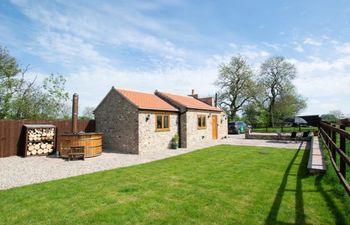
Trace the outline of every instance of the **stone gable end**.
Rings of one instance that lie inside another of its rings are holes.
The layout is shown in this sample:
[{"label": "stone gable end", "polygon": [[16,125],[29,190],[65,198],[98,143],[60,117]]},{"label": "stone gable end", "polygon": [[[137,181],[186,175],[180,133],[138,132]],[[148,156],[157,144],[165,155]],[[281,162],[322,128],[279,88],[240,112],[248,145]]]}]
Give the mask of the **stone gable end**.
[{"label": "stone gable end", "polygon": [[118,93],[112,89],[103,100],[95,111],[96,126],[96,130],[103,133],[103,147],[104,149],[122,153],[129,153],[138,154],[138,146],[139,141],[138,132],[138,110],[136,106],[131,103]]}]

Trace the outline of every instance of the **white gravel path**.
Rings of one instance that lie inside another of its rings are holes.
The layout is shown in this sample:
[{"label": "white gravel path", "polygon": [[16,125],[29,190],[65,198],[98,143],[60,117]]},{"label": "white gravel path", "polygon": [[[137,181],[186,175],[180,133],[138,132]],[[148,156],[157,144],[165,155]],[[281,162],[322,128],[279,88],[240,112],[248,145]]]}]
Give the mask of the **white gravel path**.
[{"label": "white gravel path", "polygon": [[[0,158],[0,190],[37,183],[85,174],[106,170],[140,164],[186,153],[209,146],[202,145],[195,148],[187,149],[167,150],[155,152],[151,152],[138,155],[124,154],[107,152],[103,152],[101,156],[92,158],[88,158],[84,161],[82,160],[72,161],[68,162],[60,158],[47,157],[43,156],[39,157],[30,157],[24,158],[16,156]],[[299,143],[291,142],[272,142],[261,140],[246,140],[243,135],[230,136],[228,138],[217,142],[212,145],[225,144],[259,146],[264,146],[282,148],[289,148],[296,149],[299,147]]]}]

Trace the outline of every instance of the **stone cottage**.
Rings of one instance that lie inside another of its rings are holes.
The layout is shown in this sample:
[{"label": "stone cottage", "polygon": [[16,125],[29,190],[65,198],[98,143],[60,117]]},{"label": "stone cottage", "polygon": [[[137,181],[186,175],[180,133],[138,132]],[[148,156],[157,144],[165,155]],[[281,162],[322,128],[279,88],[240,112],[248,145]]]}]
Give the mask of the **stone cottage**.
[{"label": "stone cottage", "polygon": [[209,143],[214,140],[226,138],[228,131],[228,122],[226,113],[216,106],[213,97],[205,98],[198,98],[198,95],[192,89],[192,94],[188,96],[184,96],[160,92],[156,91],[155,94],[170,104],[176,107],[179,111],[179,129],[180,143],[181,147],[186,148],[195,146],[201,143]]},{"label": "stone cottage", "polygon": [[95,110],[96,130],[103,133],[104,148],[117,152],[138,154],[143,152],[163,150],[169,147],[171,139],[177,134],[180,136],[180,147],[191,147],[204,142],[209,143],[217,139],[221,139],[227,137],[227,116],[220,108],[216,107],[212,98],[199,98],[193,92],[191,96],[183,96],[160,92],[148,93],[112,88],[110,91],[97,107]]}]

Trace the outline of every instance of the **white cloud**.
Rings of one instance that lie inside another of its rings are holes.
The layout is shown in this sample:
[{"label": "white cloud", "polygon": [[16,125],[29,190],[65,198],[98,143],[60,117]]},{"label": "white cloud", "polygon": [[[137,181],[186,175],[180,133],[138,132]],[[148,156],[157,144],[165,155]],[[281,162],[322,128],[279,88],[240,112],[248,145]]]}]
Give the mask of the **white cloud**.
[{"label": "white cloud", "polygon": [[138,72],[121,70],[117,68],[85,67],[79,71],[67,77],[67,87],[72,93],[75,92],[79,93],[81,108],[88,106],[96,106],[108,92],[112,86],[150,92],[152,92],[156,90],[172,92],[185,95],[190,93],[190,89],[195,89],[200,95],[205,96],[215,94],[216,88],[213,84],[217,76],[217,67],[186,68],[168,69],[165,68],[161,71],[151,71],[147,72],[143,71]]},{"label": "white cloud", "polygon": [[279,44],[272,44],[267,42],[263,42],[263,46],[264,45],[267,47],[274,49],[275,51],[279,51],[281,48]]},{"label": "white cloud", "polygon": [[234,43],[229,43],[229,46],[235,49],[236,47],[237,49],[237,45]]},{"label": "white cloud", "polygon": [[309,76],[306,74],[301,74],[295,79],[294,83],[302,93],[303,95],[311,97],[315,97],[342,96],[350,96],[350,77],[345,74],[339,73],[337,74],[332,74],[321,76],[318,78],[312,74]]},{"label": "white cloud", "polygon": [[298,46],[293,49],[296,50],[296,51],[301,53],[305,51],[304,50],[299,44]]},{"label": "white cloud", "polygon": [[350,96],[350,77],[349,73],[350,59],[349,57],[339,57],[332,60],[327,60],[316,57],[309,57],[309,60],[304,60],[288,59],[295,64],[298,70],[298,77],[293,81],[300,94],[308,98],[308,109],[303,113],[310,114],[324,114],[331,110],[339,109],[344,112],[350,112],[350,106],[348,103],[348,96]]},{"label": "white cloud", "polygon": [[312,38],[306,38],[303,43],[309,45],[316,46],[320,46],[323,44],[321,42],[316,40]]},{"label": "white cloud", "polygon": [[[325,36],[315,36],[311,35],[289,44],[278,44],[260,41],[255,45],[246,45],[239,43],[227,43],[227,48],[223,50],[215,50],[205,55],[198,46],[207,46],[212,49],[210,43],[220,42],[219,47],[225,42],[215,36],[215,40],[206,41],[211,38],[197,33],[198,28],[184,22],[174,20],[167,18],[151,17],[153,11],[161,9],[163,5],[171,4],[175,7],[185,3],[174,0],[170,1],[163,0],[153,1],[120,1],[116,4],[111,5],[107,2],[96,3],[92,1],[79,2],[75,1],[46,1],[34,3],[24,0],[12,0],[23,14],[31,20],[31,34],[27,44],[31,49],[31,53],[40,56],[45,62],[67,67],[67,87],[72,92],[78,92],[81,97],[81,107],[90,106],[96,106],[112,86],[148,91],[160,90],[186,94],[193,88],[206,95],[213,94],[216,90],[212,83],[217,78],[217,68],[220,63],[227,62],[230,57],[239,53],[247,58],[249,63],[253,64],[255,68],[275,51],[279,51],[282,55],[295,54],[292,49],[303,54],[289,60],[296,64],[299,74],[295,82],[300,93],[308,97],[309,108],[306,112],[324,113],[330,110],[339,108],[346,112],[350,112],[350,106],[342,96],[349,96],[350,52],[350,43],[343,43]],[[134,60],[144,60],[144,64],[153,63],[156,68],[150,68],[139,67]],[[290,32],[280,31],[279,35],[287,39]],[[118,60],[127,61],[133,68],[126,67]],[[5,25],[0,26],[0,31],[7,30]]]},{"label": "white cloud", "polygon": [[[170,57],[182,60],[187,51],[175,45],[174,42],[165,37],[170,37],[174,39],[180,39],[182,34],[176,33],[176,29],[168,29],[167,20],[158,20],[146,15],[147,10],[152,10],[158,7],[162,4],[177,4],[160,1],[152,4],[143,2],[131,3],[127,1],[111,5],[107,3],[97,4],[92,7],[93,3],[87,2],[83,4],[76,2],[67,2],[58,5],[64,9],[57,10],[55,6],[56,2],[45,2],[33,4],[27,1],[19,0],[13,0],[12,2],[19,7],[26,16],[36,23],[40,24],[35,32],[40,33],[42,39],[51,39],[52,33],[57,32],[60,36],[65,34],[79,39],[88,44],[93,45],[104,45],[126,47],[126,46],[150,53],[159,55],[163,57]],[[34,44],[43,44],[39,42]],[[49,37],[42,37],[45,35]]]},{"label": "white cloud", "polygon": [[35,54],[39,55],[43,58],[48,62],[58,62],[65,65],[72,66],[79,66],[82,62],[87,64],[91,63],[100,64],[108,64],[109,60],[101,55],[95,50],[94,46],[86,42],[80,38],[66,33],[61,34],[54,32],[44,32],[39,34],[37,38],[37,42],[31,46],[32,52]]},{"label": "white cloud", "polygon": [[340,44],[340,46],[337,42],[336,44],[338,44],[336,47],[336,51],[343,54],[350,54],[350,43],[348,42],[346,43]]},{"label": "white cloud", "polygon": [[255,45],[245,45],[244,47],[243,45],[241,49],[239,49],[239,53],[246,57],[250,60],[255,62],[256,61],[260,61],[270,56],[270,53],[262,49]]},{"label": "white cloud", "polygon": [[346,57],[338,58],[332,60],[325,60],[318,57],[309,57],[308,61],[305,60],[289,59],[289,61],[296,64],[299,73],[302,74],[308,74],[313,73],[317,75],[315,76],[319,76],[326,73],[330,74],[334,74],[336,70],[337,71],[344,71],[349,65],[350,67],[350,57]]}]

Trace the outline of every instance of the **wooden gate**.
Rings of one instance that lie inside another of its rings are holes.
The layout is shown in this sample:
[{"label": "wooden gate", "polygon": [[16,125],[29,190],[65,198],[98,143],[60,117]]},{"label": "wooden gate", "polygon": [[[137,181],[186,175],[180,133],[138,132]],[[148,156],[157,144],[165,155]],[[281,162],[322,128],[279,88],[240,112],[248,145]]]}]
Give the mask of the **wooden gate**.
[{"label": "wooden gate", "polygon": [[213,139],[217,139],[218,137],[218,128],[217,119],[217,115],[213,115],[212,118],[212,137]]}]

